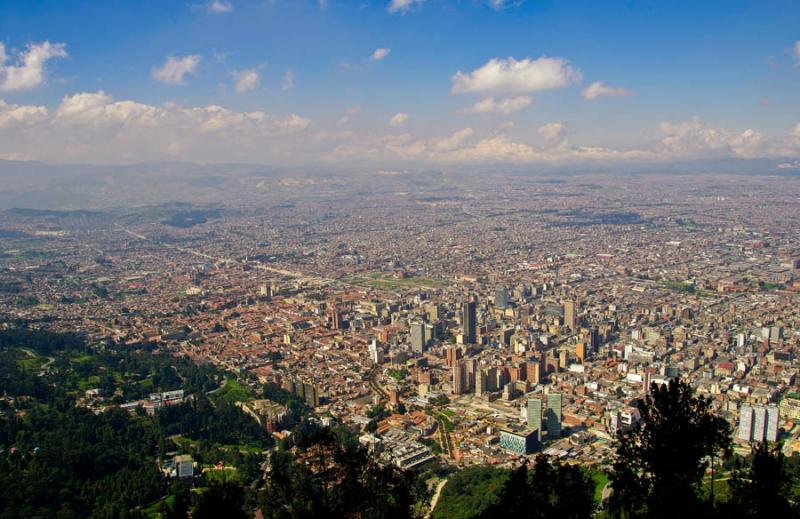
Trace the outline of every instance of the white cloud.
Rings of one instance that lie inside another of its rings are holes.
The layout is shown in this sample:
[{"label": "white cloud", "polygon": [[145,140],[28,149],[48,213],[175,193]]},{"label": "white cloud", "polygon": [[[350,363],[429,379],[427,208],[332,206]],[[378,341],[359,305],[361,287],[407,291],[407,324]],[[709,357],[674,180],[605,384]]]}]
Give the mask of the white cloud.
[{"label": "white cloud", "polygon": [[260,83],[260,77],[258,71],[254,68],[239,71],[235,71],[232,73],[235,83],[235,89],[237,93],[241,93],[253,90],[259,87]]},{"label": "white cloud", "polygon": [[45,79],[45,66],[47,61],[54,58],[64,58],[68,56],[65,44],[60,43],[45,42],[28,44],[25,51],[18,53],[16,64],[6,64],[9,57],[6,53],[5,47],[0,44],[0,91],[6,91],[23,90],[33,88],[43,83]]},{"label": "white cloud", "polygon": [[336,122],[336,126],[343,126],[349,123],[352,117],[358,114],[361,110],[361,106],[355,105],[357,106],[352,106],[347,108],[344,113]]},{"label": "white cloud", "polygon": [[549,147],[564,148],[567,144],[567,137],[566,130],[562,122],[553,122],[544,125],[538,128],[538,133]]},{"label": "white cloud", "polygon": [[389,13],[405,13],[409,11],[416,5],[424,3],[427,0],[391,0],[387,8]]},{"label": "white cloud", "polygon": [[372,54],[371,60],[375,61],[379,61],[383,60],[387,56],[388,56],[392,49],[386,48],[376,48]]},{"label": "white cloud", "polygon": [[523,109],[527,107],[531,104],[531,100],[530,96],[520,96],[496,100],[495,98],[490,96],[477,102],[471,107],[465,110],[470,113],[500,113],[506,115]]},{"label": "white cloud", "polygon": [[286,140],[311,126],[311,120],[295,114],[275,115],[259,111],[238,112],[216,105],[186,107],[171,103],[156,106],[129,100],[116,101],[103,91],[67,95],[53,111],[37,106],[17,106],[0,103],[0,154],[19,153],[41,160],[66,161],[117,162],[155,160],[176,156],[186,160],[225,160],[230,159],[269,160],[271,156],[289,153],[291,146],[286,145]]},{"label": "white cloud", "polygon": [[199,55],[187,55],[181,57],[169,56],[163,66],[153,69],[152,74],[153,79],[167,84],[174,85],[184,84],[185,75],[194,74],[197,67],[203,58]]},{"label": "white cloud", "polygon": [[612,87],[605,84],[601,81],[599,81],[591,84],[582,91],[582,96],[590,101],[600,97],[609,96],[613,96],[617,97],[624,96],[628,96],[632,94],[632,92],[624,88],[618,87]]},{"label": "white cloud", "polygon": [[284,92],[290,89],[294,86],[294,74],[292,70],[288,70],[283,76],[282,81],[281,88]]},{"label": "white cloud", "polygon": [[796,61],[797,64],[800,65],[800,40],[799,40],[794,43],[793,51],[794,57]]},{"label": "white cloud", "polygon": [[736,132],[712,126],[698,117],[691,118],[691,120],[677,123],[664,122],[659,126],[663,136],[661,142],[661,152],[670,157],[734,157],[749,158],[790,154],[795,153],[776,142],[770,142],[758,131],[751,129],[747,129],[741,132]]},{"label": "white cloud", "polygon": [[543,57],[536,59],[527,58],[520,60],[511,57],[504,59],[494,58],[479,68],[469,73],[458,71],[452,78],[452,94],[489,92],[498,93],[525,93],[564,87],[581,80],[581,72],[577,69],[572,68],[564,58],[551,58]]},{"label": "white cloud", "polygon": [[514,7],[522,4],[524,0],[488,0],[488,5],[494,9],[494,10],[499,11],[510,7]]},{"label": "white cloud", "polygon": [[219,14],[228,13],[233,11],[233,6],[230,1],[222,0],[213,0],[208,4],[207,8],[210,13]]},{"label": "white cloud", "polygon": [[44,120],[47,116],[48,112],[46,107],[40,106],[11,105],[6,103],[0,98],[0,129],[13,125],[26,125]]},{"label": "white cloud", "polygon": [[400,127],[404,125],[408,121],[409,117],[407,113],[402,112],[398,112],[389,120],[389,125],[393,127]]}]

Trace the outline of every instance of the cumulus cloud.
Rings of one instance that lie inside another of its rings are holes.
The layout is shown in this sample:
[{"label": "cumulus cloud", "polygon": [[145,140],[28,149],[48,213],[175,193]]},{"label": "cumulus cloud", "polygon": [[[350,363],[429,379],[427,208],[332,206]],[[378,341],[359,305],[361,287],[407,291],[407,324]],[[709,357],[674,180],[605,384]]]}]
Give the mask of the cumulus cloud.
[{"label": "cumulus cloud", "polygon": [[551,147],[564,148],[567,144],[567,137],[566,130],[562,122],[553,122],[544,125],[538,128],[538,133],[547,145]]},{"label": "cumulus cloud", "polygon": [[65,97],[53,111],[41,106],[17,106],[0,102],[0,153],[20,153],[42,160],[66,161],[113,162],[156,160],[176,155],[185,160],[222,160],[238,158],[269,160],[268,153],[284,153],[289,148],[281,143],[286,139],[312,125],[310,120],[295,114],[275,115],[259,111],[239,112],[216,105],[186,107],[171,103],[156,106],[129,100],[116,101],[103,91],[79,93]]},{"label": "cumulus cloud", "polygon": [[391,0],[387,8],[388,12],[393,14],[395,13],[399,13],[403,14],[409,11],[417,5],[420,5],[427,0]]},{"label": "cumulus cloud", "polygon": [[45,80],[45,66],[48,60],[55,58],[64,58],[68,56],[65,44],[60,43],[45,42],[28,44],[25,50],[18,53],[14,62],[7,64],[9,57],[6,52],[4,44],[0,43],[0,91],[26,90],[41,85]]},{"label": "cumulus cloud", "polygon": [[741,132],[732,131],[715,127],[698,117],[694,117],[690,120],[677,123],[665,122],[661,123],[660,128],[662,134],[661,145],[661,151],[671,157],[731,157],[749,158],[790,154],[794,152],[774,142],[770,142],[758,131],[751,129],[747,129]]},{"label": "cumulus cloud", "polygon": [[402,112],[398,112],[389,120],[389,125],[393,127],[400,127],[404,125],[408,121],[409,117],[407,113]]},{"label": "cumulus cloud", "polygon": [[48,114],[47,108],[43,106],[29,106],[8,104],[0,98],[0,129],[5,127],[14,125],[18,126],[32,124],[40,121],[46,118]]},{"label": "cumulus cloud", "polygon": [[174,85],[184,84],[185,75],[194,74],[197,67],[203,58],[199,55],[187,55],[181,57],[169,56],[161,67],[153,69],[152,74],[153,79],[167,84]]},{"label": "cumulus cloud", "polygon": [[253,90],[259,87],[260,83],[260,77],[258,71],[254,68],[238,71],[234,71],[232,74],[235,84],[235,90],[237,93],[241,93]]},{"label": "cumulus cloud", "polygon": [[543,57],[536,59],[527,58],[520,60],[510,57],[505,59],[493,58],[479,68],[467,73],[459,71],[452,77],[452,87],[451,92],[455,94],[470,93],[526,93],[550,89],[562,88],[581,79],[581,74],[580,70],[572,68],[565,59]]},{"label": "cumulus cloud", "polygon": [[609,96],[617,97],[624,96],[628,96],[632,94],[630,90],[620,87],[611,87],[600,81],[591,84],[582,91],[582,96],[590,101],[600,97]]},{"label": "cumulus cloud", "polygon": [[465,111],[472,113],[498,113],[507,115],[514,112],[521,110],[527,107],[531,104],[531,98],[528,96],[520,96],[496,100],[495,98],[490,96],[479,101]]},{"label": "cumulus cloud", "polygon": [[292,70],[289,70],[283,75],[281,87],[281,90],[286,91],[292,88],[294,84],[294,74]]},{"label": "cumulus cloud", "polygon": [[372,54],[371,59],[373,61],[380,61],[387,57],[392,50],[388,48],[376,48]]}]

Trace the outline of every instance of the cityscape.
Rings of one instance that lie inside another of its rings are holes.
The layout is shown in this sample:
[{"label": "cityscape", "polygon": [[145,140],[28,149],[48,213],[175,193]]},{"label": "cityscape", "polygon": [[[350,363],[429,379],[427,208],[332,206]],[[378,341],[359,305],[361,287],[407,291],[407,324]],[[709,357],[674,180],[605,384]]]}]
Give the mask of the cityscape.
[{"label": "cityscape", "polygon": [[[181,107],[153,98],[140,106],[87,93],[65,96],[57,107],[36,106],[29,89],[51,87],[19,71],[68,57],[61,43],[19,51],[0,43],[0,109],[0,180],[0,479],[8,494],[0,499],[2,517],[219,517],[486,517],[552,501],[526,516],[673,517],[675,513],[728,517],[796,516],[800,502],[800,234],[800,122],[783,138],[716,130],[697,120],[686,136],[664,122],[656,149],[637,142],[627,150],[571,145],[562,125],[538,127],[548,149],[508,141],[512,121],[486,139],[503,146],[472,162],[487,141],[466,144],[473,130],[441,139],[394,135],[400,142],[387,143],[367,125],[339,137],[293,133],[306,127],[303,117]],[[361,7],[405,24],[433,9],[482,9],[513,24],[529,15],[530,2],[447,2],[395,0]],[[667,447],[664,456],[688,456],[686,473],[660,487],[659,462],[645,457],[661,436],[706,443]],[[516,85],[505,67],[491,80],[491,60],[481,69],[453,74],[450,96],[481,91],[480,82]],[[200,57],[180,64],[172,57],[148,81],[182,86],[200,71]],[[195,19],[244,15],[245,3],[217,1],[180,8]],[[487,98],[463,112],[512,114],[529,106],[531,97]],[[233,71],[236,92],[256,95],[273,64]],[[755,497],[759,455],[774,464],[774,495]],[[619,103],[635,93],[595,82],[581,93],[585,101],[604,96]],[[390,48],[378,47],[363,63],[340,63],[338,73],[388,64]],[[53,6],[30,12],[7,5],[0,8],[16,20],[51,19]],[[797,115],[796,72],[771,95],[794,98],[782,111]],[[192,137],[193,127],[214,124],[228,129],[215,137]],[[47,498],[45,472],[72,485]],[[331,127],[346,128],[362,108],[338,113]],[[0,35],[22,47],[25,38],[0,21]],[[284,92],[303,80],[302,70],[282,74]],[[306,141],[309,155],[286,162],[273,146],[295,154]],[[351,8],[321,1],[305,8],[324,13]],[[562,64],[566,83],[581,82],[581,71]],[[108,160],[107,154],[121,145],[135,157]],[[389,125],[405,128],[410,115],[397,111]],[[531,497],[523,501],[513,479],[519,474]],[[553,87],[514,88],[521,97]],[[319,146],[335,139],[334,160]],[[99,119],[90,132],[81,126],[88,115]],[[800,10],[778,1],[796,22]],[[158,151],[166,138],[174,160]],[[624,501],[638,492],[645,505]],[[790,49],[800,64],[800,40]],[[120,118],[111,131],[102,118]]]}]

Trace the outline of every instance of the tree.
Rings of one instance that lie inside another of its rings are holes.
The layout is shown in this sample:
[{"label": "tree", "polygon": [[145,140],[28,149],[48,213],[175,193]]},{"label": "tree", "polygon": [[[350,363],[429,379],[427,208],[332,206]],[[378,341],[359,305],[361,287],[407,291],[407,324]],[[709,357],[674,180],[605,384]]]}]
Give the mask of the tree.
[{"label": "tree", "polygon": [[251,515],[244,510],[245,498],[245,491],[243,486],[233,479],[221,481],[216,479],[208,481],[208,485],[195,494],[195,503],[192,510],[192,518],[200,519],[224,517],[233,519],[246,518]]},{"label": "tree", "polygon": [[731,497],[724,509],[726,516],[744,518],[773,517],[788,517],[794,515],[789,500],[789,496],[792,482],[786,466],[785,459],[778,446],[771,447],[765,442],[761,442],[753,449],[749,466],[746,470],[740,469],[734,470],[730,483]]},{"label": "tree", "polygon": [[730,427],[724,419],[714,414],[710,400],[695,396],[692,387],[686,382],[675,379],[664,385],[651,384],[650,394],[638,404],[643,423],[617,437],[617,449],[610,476],[613,493],[609,501],[609,510],[612,514],[623,516],[673,517],[683,514],[705,515],[709,508],[700,496],[700,484],[710,459],[722,451],[728,452],[730,443]]},{"label": "tree", "polygon": [[505,515],[530,519],[543,519],[553,517],[576,519],[590,518],[594,511],[594,483],[581,467],[565,464],[541,454],[537,456],[532,470],[528,470],[526,463],[511,472],[503,487],[496,504],[478,516],[489,518]]},{"label": "tree", "polygon": [[334,430],[323,428],[308,437],[308,448],[296,456],[287,451],[277,451],[271,455],[269,472],[265,486],[258,499],[265,518],[301,518],[324,517],[359,518],[405,518],[411,516],[414,502],[413,475],[390,466],[382,466],[355,443],[344,441]]}]

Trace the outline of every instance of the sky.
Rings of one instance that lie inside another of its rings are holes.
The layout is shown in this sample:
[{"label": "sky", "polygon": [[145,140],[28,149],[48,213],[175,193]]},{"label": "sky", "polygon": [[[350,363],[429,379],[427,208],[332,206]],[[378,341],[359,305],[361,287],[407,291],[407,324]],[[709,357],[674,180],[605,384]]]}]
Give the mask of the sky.
[{"label": "sky", "polygon": [[707,158],[787,158],[787,167],[800,167],[800,87],[800,3],[795,0],[660,1],[608,0],[358,0],[36,1],[0,0],[0,159],[102,164],[173,160],[207,163],[250,162],[290,165],[370,163],[396,165],[428,164],[565,163],[616,161],[668,161]]}]

